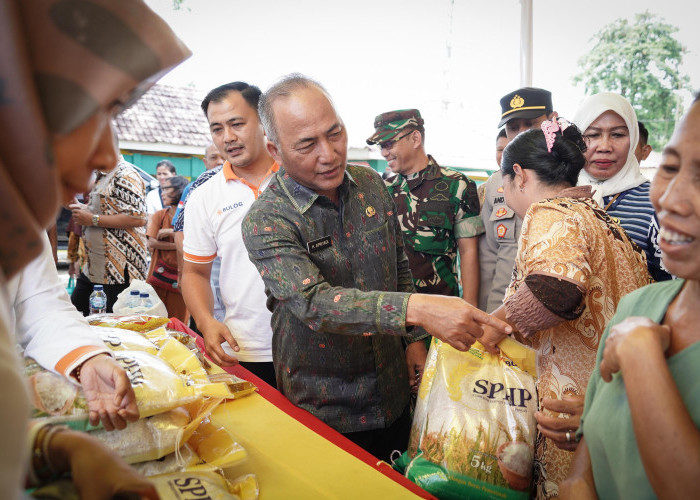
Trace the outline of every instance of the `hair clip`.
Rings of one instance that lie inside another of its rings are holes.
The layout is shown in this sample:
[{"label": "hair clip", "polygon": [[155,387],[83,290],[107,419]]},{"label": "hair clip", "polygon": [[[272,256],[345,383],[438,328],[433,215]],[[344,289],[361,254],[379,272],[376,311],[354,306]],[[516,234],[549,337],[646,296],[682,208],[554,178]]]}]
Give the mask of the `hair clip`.
[{"label": "hair clip", "polygon": [[546,141],[547,149],[550,154],[555,141],[556,132],[562,130],[557,120],[547,120],[541,123],[541,128],[544,134]]}]

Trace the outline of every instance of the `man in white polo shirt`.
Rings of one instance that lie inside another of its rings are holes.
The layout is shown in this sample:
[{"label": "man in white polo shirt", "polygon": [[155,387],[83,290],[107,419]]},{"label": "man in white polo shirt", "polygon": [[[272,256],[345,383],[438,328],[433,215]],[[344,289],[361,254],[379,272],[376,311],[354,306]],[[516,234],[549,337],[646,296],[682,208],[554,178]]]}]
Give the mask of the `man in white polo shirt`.
[{"label": "man in white polo shirt", "polygon": [[[201,104],[208,121],[213,142],[226,159],[222,170],[192,193],[187,202],[184,225],[184,263],[181,289],[188,308],[202,333],[208,353],[214,362],[222,366],[231,366],[238,362],[271,385],[276,386],[271,350],[272,332],[270,322],[271,314],[266,307],[264,285],[255,267],[248,258],[242,238],[241,223],[252,204],[279,168],[267,151],[265,134],[257,114],[257,106],[261,90],[244,82],[233,82],[216,88],[209,92]],[[222,324],[213,317],[213,297],[210,284],[212,262],[217,256],[221,257],[220,284],[221,297],[225,308],[225,317]]]}]

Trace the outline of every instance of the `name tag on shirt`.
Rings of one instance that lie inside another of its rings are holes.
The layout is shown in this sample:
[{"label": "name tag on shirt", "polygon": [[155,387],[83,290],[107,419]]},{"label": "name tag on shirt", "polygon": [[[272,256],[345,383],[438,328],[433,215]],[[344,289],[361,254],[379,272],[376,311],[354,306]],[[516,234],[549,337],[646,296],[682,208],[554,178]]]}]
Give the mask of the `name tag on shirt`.
[{"label": "name tag on shirt", "polygon": [[333,244],[330,236],[326,236],[321,238],[307,242],[307,249],[309,253],[317,252],[329,247]]}]

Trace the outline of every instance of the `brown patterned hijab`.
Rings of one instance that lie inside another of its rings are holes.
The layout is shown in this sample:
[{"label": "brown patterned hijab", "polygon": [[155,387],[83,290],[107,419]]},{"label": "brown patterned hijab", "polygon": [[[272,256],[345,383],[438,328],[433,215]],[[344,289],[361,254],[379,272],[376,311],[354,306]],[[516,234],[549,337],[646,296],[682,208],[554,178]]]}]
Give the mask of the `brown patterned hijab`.
[{"label": "brown patterned hijab", "polygon": [[[6,277],[12,276],[38,254],[41,248],[40,230],[51,224],[63,196],[60,190],[62,169],[74,167],[54,165],[52,141],[73,133],[92,118],[107,123],[119,111],[132,103],[160,77],[191,54],[164,21],[139,0],[0,0],[0,228],[0,269]],[[93,147],[98,139],[86,134],[73,147]]]}]

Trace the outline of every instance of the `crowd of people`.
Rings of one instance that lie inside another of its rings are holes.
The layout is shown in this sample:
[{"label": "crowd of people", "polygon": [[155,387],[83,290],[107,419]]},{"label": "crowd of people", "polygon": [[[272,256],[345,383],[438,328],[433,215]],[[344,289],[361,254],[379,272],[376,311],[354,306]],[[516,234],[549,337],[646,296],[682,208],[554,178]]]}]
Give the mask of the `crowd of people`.
[{"label": "crowd of people", "polygon": [[[650,153],[645,130],[628,100],[608,91],[584,99],[571,122],[557,116],[549,91],[526,86],[503,96],[496,145],[497,171],[480,188],[461,172],[442,166],[426,150],[426,124],[418,109],[391,110],[377,114],[367,143],[377,145],[392,175],[347,162],[347,131],[326,88],[299,73],[285,77],[265,91],[243,81],[231,82],[212,89],[201,103],[213,140],[203,153],[206,171],[190,183],[167,159],[156,166],[159,187],[148,194],[137,171],[120,156],[111,119],[141,94],[154,79],[189,55],[167,25],[137,0],[100,7],[103,21],[113,16],[133,27],[142,44],[125,37],[119,57],[142,61],[139,69],[127,68],[97,50],[78,69],[71,64],[86,48],[55,26],[46,3],[6,1],[15,7],[2,22],[24,27],[24,31],[5,31],[3,48],[27,55],[27,60],[8,62],[7,93],[26,107],[0,107],[5,123],[26,123],[43,135],[53,155],[15,155],[14,150],[24,139],[9,126],[0,151],[5,232],[14,235],[0,242],[0,277],[3,291],[0,352],[5,397],[0,412],[6,426],[0,470],[3,491],[20,491],[25,463],[31,462],[29,481],[41,482],[70,469],[79,491],[106,498],[121,491],[155,497],[149,484],[96,441],[56,426],[27,426],[27,396],[15,353],[16,342],[42,365],[84,386],[93,424],[101,420],[106,429],[122,428],[139,416],[128,377],[86,325],[90,293],[98,283],[105,289],[108,312],[134,279],[149,281],[171,316],[190,323],[203,337],[208,356],[220,366],[242,365],[289,399],[382,460],[389,460],[393,450],[406,450],[411,423],[410,398],[419,388],[431,336],[463,352],[478,340],[491,353],[508,334],[537,350],[539,379],[533,496],[540,498],[690,497],[700,469],[700,404],[695,373],[700,272],[697,246],[700,236],[700,102],[696,99],[664,150],[661,164],[652,184],[641,174],[639,162]],[[58,279],[45,228],[59,204],[70,205],[81,265],[70,301]],[[53,77],[55,86],[36,84],[20,66]],[[110,474],[96,474],[90,456],[102,456]],[[55,58],[38,34],[61,47],[62,58]],[[28,182],[39,173],[48,186]],[[145,46],[157,57],[141,57]],[[74,92],[52,92],[70,85]]]}]

